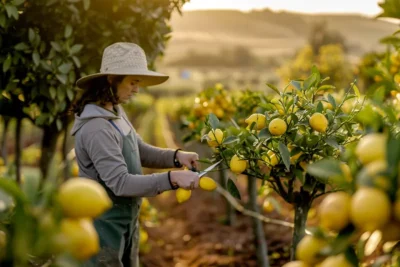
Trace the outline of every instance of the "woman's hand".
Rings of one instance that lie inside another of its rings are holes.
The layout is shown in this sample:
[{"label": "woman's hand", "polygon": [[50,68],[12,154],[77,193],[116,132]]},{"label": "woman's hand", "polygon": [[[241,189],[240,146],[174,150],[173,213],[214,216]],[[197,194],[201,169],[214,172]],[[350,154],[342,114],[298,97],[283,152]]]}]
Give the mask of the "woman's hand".
[{"label": "woman's hand", "polygon": [[199,156],[197,153],[193,152],[187,152],[179,150],[176,155],[176,159],[180,162],[179,163],[188,168],[191,169],[199,170],[199,166],[198,159],[199,161]]},{"label": "woman's hand", "polygon": [[197,172],[195,172],[187,170],[182,170],[178,171],[171,171],[170,176],[172,185],[177,185],[181,188],[188,189],[192,190],[199,187],[199,180],[200,178]]}]

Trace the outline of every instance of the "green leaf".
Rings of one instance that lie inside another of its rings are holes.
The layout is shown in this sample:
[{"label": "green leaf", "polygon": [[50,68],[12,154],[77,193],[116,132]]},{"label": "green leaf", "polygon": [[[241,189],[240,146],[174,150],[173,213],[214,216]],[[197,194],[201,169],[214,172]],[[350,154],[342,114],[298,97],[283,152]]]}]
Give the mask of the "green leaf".
[{"label": "green leaf", "polygon": [[311,71],[312,71],[312,75],[313,73],[316,77],[316,85],[319,83],[321,78],[319,77],[321,77],[320,73],[318,69],[315,65],[313,65]]},{"label": "green leaf", "polygon": [[73,32],[73,29],[71,25],[67,24],[65,28],[64,35],[65,39],[66,38],[72,37],[71,36]]},{"label": "green leaf", "polygon": [[30,43],[32,43],[33,45],[35,38],[36,35],[33,29],[31,28],[29,28],[28,35]]},{"label": "green leaf", "polygon": [[335,100],[331,94],[328,94],[328,100],[331,105],[332,105],[333,109],[336,109],[336,105],[337,107],[336,102]]},{"label": "green leaf", "polygon": [[6,4],[5,7],[7,15],[9,18],[14,17],[17,21],[19,16],[19,15],[17,7],[13,6],[15,5]]},{"label": "green leaf", "polygon": [[29,46],[23,42],[21,42],[16,45],[14,47],[15,50],[21,51],[29,49]]},{"label": "green leaf", "polygon": [[21,187],[22,187],[22,190],[27,198],[29,202],[34,203],[37,199],[38,196],[40,192],[39,189],[41,181],[41,179],[40,175],[25,174],[25,180]]},{"label": "green leaf", "polygon": [[268,129],[269,128],[265,128],[261,130],[258,135],[259,138],[263,138],[268,139],[272,137]]},{"label": "green leaf", "polygon": [[62,51],[62,49],[59,43],[53,41],[51,42],[50,43],[52,47],[55,51],[60,52]]},{"label": "green leaf", "polygon": [[80,68],[81,67],[81,63],[79,59],[75,56],[72,57],[72,58],[77,68]]},{"label": "green leaf", "polygon": [[13,0],[14,5],[18,6],[24,3],[26,0]]},{"label": "green leaf", "polygon": [[3,64],[3,72],[5,73],[10,69],[12,61],[12,58],[9,54]]},{"label": "green leaf", "polygon": [[63,84],[65,84],[63,85],[67,84],[67,79],[68,79],[66,74],[57,74],[56,76],[59,81]]},{"label": "green leaf", "polygon": [[38,52],[36,50],[34,53],[33,51],[32,58],[32,59],[35,65],[38,66],[40,65],[40,56]]},{"label": "green leaf", "polygon": [[353,87],[354,92],[357,97],[361,97],[361,95],[359,89],[355,83],[351,83],[352,89]]},{"label": "green leaf", "polygon": [[84,0],[83,2],[84,6],[84,10],[86,11],[89,10],[90,6],[90,0]]},{"label": "green leaf", "polygon": [[59,66],[58,69],[62,74],[66,74],[70,72],[73,66],[73,64],[69,62],[67,63],[65,63]]},{"label": "green leaf", "polygon": [[70,87],[68,87],[66,91],[68,99],[71,101],[72,101],[74,97],[74,93],[72,88]]},{"label": "green leaf", "polygon": [[387,149],[386,156],[388,163],[388,168],[391,172],[392,173],[396,173],[397,169],[397,166],[399,166],[400,156],[400,139],[394,138],[390,138],[387,143]]},{"label": "green leaf", "polygon": [[49,88],[49,91],[51,99],[55,99],[57,95],[57,93],[56,88],[52,86],[52,87]]},{"label": "green leaf", "polygon": [[301,170],[297,169],[296,170],[295,168],[294,173],[296,177],[301,183],[303,186],[305,182],[305,176]]},{"label": "green leaf", "polygon": [[56,123],[58,131],[60,131],[61,130],[63,125],[61,120],[58,118],[57,117]]},{"label": "green leaf", "polygon": [[235,136],[230,136],[226,138],[223,142],[224,145],[230,144],[238,141],[240,139]]},{"label": "green leaf", "polygon": [[79,52],[80,52],[83,47],[83,45],[81,44],[76,44],[72,46],[70,50],[70,54],[73,55]]},{"label": "green leaf", "polygon": [[342,172],[340,168],[340,163],[338,160],[330,159],[323,159],[321,160],[316,162],[308,165],[306,171],[308,173],[319,180],[324,183],[330,183],[331,181],[330,179],[338,176],[342,174]]},{"label": "green leaf", "polygon": [[336,138],[332,136],[328,138],[325,141],[327,144],[336,149],[340,149],[340,147],[336,139],[334,139]]},{"label": "green leaf", "polygon": [[0,181],[0,189],[1,189],[6,193],[12,197],[18,202],[26,202],[27,199],[19,187],[16,183],[15,180],[13,180],[1,178]]},{"label": "green leaf", "polygon": [[293,80],[289,83],[292,84],[297,90],[301,90],[301,82]]},{"label": "green leaf", "polygon": [[227,191],[234,197],[240,200],[241,200],[241,196],[239,191],[235,184],[232,180],[233,179],[228,179],[227,184]]},{"label": "green leaf", "polygon": [[321,101],[320,101],[317,106],[316,111],[317,112],[321,113],[323,110],[323,105]]},{"label": "green leaf", "polygon": [[315,85],[315,84],[317,80],[317,74],[314,73],[310,75],[304,82],[304,89],[306,90],[310,88]]},{"label": "green leaf", "polygon": [[2,13],[0,15],[0,26],[4,28],[6,27],[6,23],[7,19],[5,15]]},{"label": "green leaf", "polygon": [[279,151],[286,168],[287,171],[291,170],[290,169],[290,154],[289,150],[286,145],[281,142],[279,142],[278,149]]},{"label": "green leaf", "polygon": [[280,93],[279,89],[275,86],[269,83],[266,83],[266,85],[278,94],[280,95]]},{"label": "green leaf", "polygon": [[332,85],[324,85],[320,86],[317,90],[317,92],[322,90],[326,90],[335,89],[336,87]]},{"label": "green leaf", "polygon": [[208,116],[208,120],[213,130],[214,128],[214,130],[217,129],[219,126],[219,120],[216,116],[215,114],[211,113]]}]

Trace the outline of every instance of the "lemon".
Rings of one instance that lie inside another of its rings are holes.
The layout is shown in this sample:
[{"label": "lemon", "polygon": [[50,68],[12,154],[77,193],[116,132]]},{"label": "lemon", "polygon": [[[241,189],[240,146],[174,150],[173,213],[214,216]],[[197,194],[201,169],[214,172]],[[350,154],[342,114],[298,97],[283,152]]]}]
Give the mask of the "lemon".
[{"label": "lemon", "polygon": [[260,113],[255,113],[251,115],[244,121],[248,124],[249,127],[254,122],[256,123],[256,127],[254,127],[258,130],[260,130],[264,128],[266,124],[266,119],[265,115],[264,115]]},{"label": "lemon", "polygon": [[208,191],[212,191],[216,189],[217,188],[217,184],[216,183],[212,178],[208,177],[201,177],[199,181],[199,187],[203,189],[204,190]]},{"label": "lemon", "polygon": [[281,135],[285,133],[287,129],[287,125],[285,121],[279,118],[274,118],[269,124],[268,128],[271,134],[277,136]]},{"label": "lemon", "polygon": [[311,266],[305,263],[306,262],[298,261],[291,261],[293,262],[289,262],[283,265],[282,267],[311,267]]},{"label": "lemon", "polygon": [[316,266],[321,267],[353,267],[353,263],[352,265],[346,258],[344,254],[338,254],[340,255],[330,256],[328,257],[323,261],[319,264]]},{"label": "lemon", "polygon": [[101,185],[93,180],[82,178],[78,178],[76,179],[69,179],[60,186],[58,194],[58,199],[63,211],[66,216],[74,218],[83,217],[96,217],[102,214],[112,206],[112,202],[105,190]]},{"label": "lemon", "polygon": [[367,164],[373,161],[380,160],[386,160],[386,148],[387,138],[385,134],[379,133],[371,133],[361,138],[359,142],[356,147],[356,151],[355,152],[357,157],[362,164]]},{"label": "lemon", "polygon": [[370,163],[362,168],[362,170],[358,173],[357,178],[357,185],[360,186],[366,186],[378,188],[386,191],[390,189],[391,185],[390,179],[382,174],[378,174],[386,170],[387,166],[387,162],[382,160],[378,160]]},{"label": "lemon", "polygon": [[71,173],[72,177],[78,177],[79,175],[79,168],[78,164],[74,161],[71,168]]},{"label": "lemon", "polygon": [[320,220],[320,226],[326,229],[333,231],[338,232],[344,228],[349,224],[350,220],[350,209],[351,197],[348,193],[344,192],[334,192],[327,195],[321,203],[318,208]]},{"label": "lemon", "polygon": [[275,153],[274,152],[270,150],[271,151],[268,151],[267,155],[263,158],[265,162],[266,162],[270,165],[272,166],[276,166],[279,162],[279,160]]},{"label": "lemon", "polygon": [[394,77],[395,84],[396,83],[400,83],[400,74],[396,74]]},{"label": "lemon", "polygon": [[236,155],[235,155],[231,158],[230,163],[230,170],[234,173],[239,174],[245,171],[247,167],[247,162],[246,160],[238,159],[240,158]]},{"label": "lemon", "polygon": [[214,129],[216,130],[211,130],[208,134],[209,140],[207,140],[209,146],[211,147],[215,147],[221,144],[222,144],[224,135],[221,129]]},{"label": "lemon", "polygon": [[363,188],[358,189],[352,197],[351,204],[351,220],[355,226],[361,229],[368,231],[373,231],[378,229],[385,225],[389,220],[391,213],[391,204],[389,199],[387,195],[381,190],[373,188],[361,187]]},{"label": "lemon", "polygon": [[272,212],[274,210],[274,206],[273,205],[269,200],[265,200],[263,203],[263,210],[268,213]]},{"label": "lemon", "polygon": [[326,117],[321,113],[319,113],[317,112],[312,115],[309,120],[309,123],[312,129],[316,131],[321,133],[325,133],[328,126],[328,121]]},{"label": "lemon", "polygon": [[323,240],[310,235],[305,235],[299,243],[296,249],[296,255],[297,259],[311,265],[313,265],[317,263],[321,260],[323,259],[318,256],[319,251],[326,245],[326,242]]},{"label": "lemon", "polygon": [[191,196],[191,190],[184,189],[182,188],[178,188],[176,191],[176,198],[178,202],[178,203],[182,203],[188,200]]},{"label": "lemon", "polygon": [[139,244],[141,245],[145,244],[148,240],[149,237],[147,231],[140,227],[139,234]]},{"label": "lemon", "polygon": [[340,168],[344,177],[347,182],[351,182],[353,180],[350,167],[346,163],[342,162],[340,164]]},{"label": "lemon", "polygon": [[67,249],[71,254],[74,257],[79,260],[86,260],[98,253],[99,249],[99,238],[97,233],[90,218],[82,218],[76,219],[64,218],[61,223],[61,231],[67,241]]}]

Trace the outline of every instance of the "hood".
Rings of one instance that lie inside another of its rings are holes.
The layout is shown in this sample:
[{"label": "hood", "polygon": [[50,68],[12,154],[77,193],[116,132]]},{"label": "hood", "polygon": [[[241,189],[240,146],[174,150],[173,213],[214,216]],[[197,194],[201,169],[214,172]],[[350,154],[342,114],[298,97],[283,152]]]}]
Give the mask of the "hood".
[{"label": "hood", "polygon": [[95,104],[86,104],[83,111],[79,116],[75,114],[75,119],[74,124],[71,131],[71,135],[75,135],[78,130],[86,123],[92,119],[99,118],[103,118],[107,120],[112,119],[120,119],[121,117],[121,110],[119,106],[116,106],[117,114],[117,115],[106,109]]}]

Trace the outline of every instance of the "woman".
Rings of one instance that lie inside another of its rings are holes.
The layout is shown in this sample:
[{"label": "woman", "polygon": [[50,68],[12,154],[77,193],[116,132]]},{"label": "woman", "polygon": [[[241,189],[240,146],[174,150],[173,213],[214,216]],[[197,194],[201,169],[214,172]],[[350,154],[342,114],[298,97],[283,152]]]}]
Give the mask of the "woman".
[{"label": "woman", "polygon": [[77,80],[77,86],[83,89],[83,93],[73,108],[75,115],[75,122],[71,133],[75,138],[75,151],[79,168],[79,176],[98,181],[107,191],[113,202],[113,207],[93,222],[99,235],[101,251],[86,264],[90,266],[138,266],[138,217],[141,201],[141,197],[154,196],[162,192],[180,187],[187,189],[194,189],[198,187],[199,179],[197,172],[180,170],[148,175],[142,175],[142,167],[159,168],[169,168],[185,166],[198,169],[198,157],[196,153],[179,150],[163,149],[146,144],[135,131],[120,104],[129,101],[134,94],[138,93],[139,86],[149,86],[159,84],[167,80],[168,76],[148,70],[145,53],[140,47],[132,43],[116,43],[104,49],[100,73],[87,76]]}]

